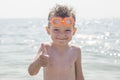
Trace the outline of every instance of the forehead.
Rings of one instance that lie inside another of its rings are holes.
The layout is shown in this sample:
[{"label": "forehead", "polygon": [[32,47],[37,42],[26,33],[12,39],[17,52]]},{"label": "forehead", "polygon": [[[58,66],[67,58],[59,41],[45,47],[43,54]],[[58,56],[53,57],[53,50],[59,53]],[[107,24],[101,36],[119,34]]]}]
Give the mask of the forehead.
[{"label": "forehead", "polygon": [[58,27],[50,26],[51,29],[59,29],[64,30],[69,29],[73,29],[73,27],[68,27],[62,26]]}]

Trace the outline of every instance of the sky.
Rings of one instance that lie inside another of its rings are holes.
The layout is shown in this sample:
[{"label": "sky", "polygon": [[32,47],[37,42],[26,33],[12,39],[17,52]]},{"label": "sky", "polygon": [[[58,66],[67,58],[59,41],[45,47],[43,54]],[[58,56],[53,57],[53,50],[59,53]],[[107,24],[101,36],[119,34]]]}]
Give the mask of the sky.
[{"label": "sky", "polygon": [[48,14],[51,8],[55,6],[57,4],[62,4],[67,5],[73,7],[76,13],[76,17],[77,16],[84,18],[104,18],[119,17],[120,19],[120,0],[0,0],[0,18],[47,18],[48,16]]}]

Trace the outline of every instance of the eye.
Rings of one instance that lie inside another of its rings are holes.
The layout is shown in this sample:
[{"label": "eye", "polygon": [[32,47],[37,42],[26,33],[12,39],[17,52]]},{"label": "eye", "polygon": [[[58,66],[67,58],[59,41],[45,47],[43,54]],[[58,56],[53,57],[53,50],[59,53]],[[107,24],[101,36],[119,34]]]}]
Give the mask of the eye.
[{"label": "eye", "polygon": [[54,31],[59,31],[59,29],[54,29]]},{"label": "eye", "polygon": [[65,30],[65,33],[70,33],[72,31],[68,29],[69,30]]},{"label": "eye", "polygon": [[66,32],[70,32],[72,30],[65,30]]},{"label": "eye", "polygon": [[59,31],[59,29],[53,29],[53,32],[58,33]]}]

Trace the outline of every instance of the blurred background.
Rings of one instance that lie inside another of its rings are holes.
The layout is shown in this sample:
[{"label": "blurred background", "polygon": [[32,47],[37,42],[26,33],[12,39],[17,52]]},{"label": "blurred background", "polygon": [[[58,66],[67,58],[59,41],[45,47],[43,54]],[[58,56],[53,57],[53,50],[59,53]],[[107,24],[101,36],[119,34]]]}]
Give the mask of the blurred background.
[{"label": "blurred background", "polygon": [[82,63],[83,71],[85,78],[85,80],[101,80],[101,78],[104,80],[119,80],[120,78],[120,71],[119,73],[120,65],[120,12],[120,4],[119,6],[120,1],[118,0],[73,0],[75,1],[69,0],[18,0],[0,0],[0,80],[42,80],[43,78],[42,68],[37,76],[30,76],[28,73],[28,67],[35,57],[41,42],[46,42],[51,41],[50,36],[46,34],[45,28],[47,25],[47,19],[50,9],[56,5],[57,4],[62,4],[70,6],[74,8],[76,15],[76,19],[77,19],[76,23],[77,31],[73,38],[73,39],[70,44],[75,44],[79,46],[82,50]]}]

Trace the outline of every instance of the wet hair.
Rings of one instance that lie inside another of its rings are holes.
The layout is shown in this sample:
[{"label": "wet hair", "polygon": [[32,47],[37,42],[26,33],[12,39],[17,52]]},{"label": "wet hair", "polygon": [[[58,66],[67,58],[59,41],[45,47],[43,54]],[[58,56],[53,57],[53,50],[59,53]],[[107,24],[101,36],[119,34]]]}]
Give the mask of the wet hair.
[{"label": "wet hair", "polygon": [[[55,5],[57,6],[53,7],[49,13],[48,17],[48,21],[53,17],[63,17],[61,18],[69,17],[73,17],[74,19],[74,21],[76,21],[75,12],[74,14],[73,8],[63,5]],[[50,26],[50,23],[48,23],[48,26]],[[74,23],[74,25],[75,25],[75,24]]]}]

